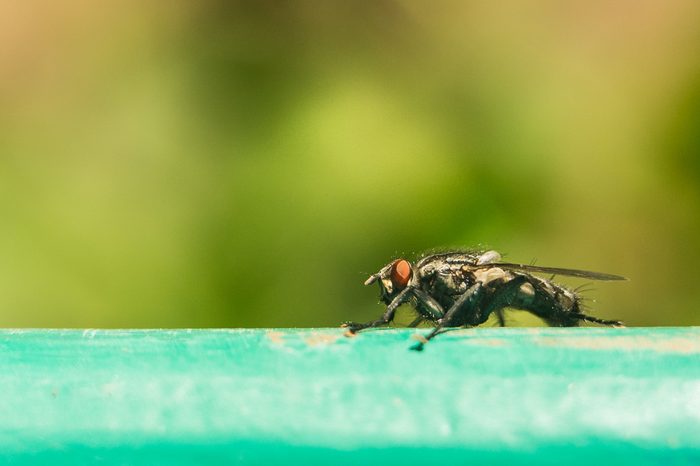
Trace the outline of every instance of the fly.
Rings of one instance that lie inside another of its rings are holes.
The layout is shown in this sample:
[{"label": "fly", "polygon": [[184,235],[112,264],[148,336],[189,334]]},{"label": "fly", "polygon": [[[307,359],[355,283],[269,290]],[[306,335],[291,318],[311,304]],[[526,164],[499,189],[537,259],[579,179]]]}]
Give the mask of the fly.
[{"label": "fly", "polygon": [[580,270],[501,262],[501,255],[495,251],[469,251],[465,252],[449,252],[425,256],[414,264],[405,259],[396,259],[365,280],[365,285],[379,284],[381,301],[388,307],[380,318],[366,323],[347,322],[343,324],[350,335],[365,329],[387,325],[393,320],[398,307],[409,302],[419,314],[409,327],[415,327],[424,321],[435,327],[412,348],[421,351],[426,342],[453,327],[473,327],[484,323],[492,313],[497,317],[501,326],[505,325],[503,314],[505,307],[529,311],[552,326],[567,327],[577,326],[584,321],[619,327],[623,326],[622,322],[615,320],[605,320],[583,313],[580,295],[552,281],[532,274],[562,275],[595,280],[627,280],[622,276]]}]

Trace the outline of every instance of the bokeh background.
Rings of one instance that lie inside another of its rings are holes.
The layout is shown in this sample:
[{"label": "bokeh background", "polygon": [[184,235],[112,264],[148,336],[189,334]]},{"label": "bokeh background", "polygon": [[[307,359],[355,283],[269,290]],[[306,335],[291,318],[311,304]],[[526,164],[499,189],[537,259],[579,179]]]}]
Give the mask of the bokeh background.
[{"label": "bokeh background", "polygon": [[345,320],[366,320],[382,312],[376,289],[361,286],[366,277],[396,256],[412,256],[433,248],[481,246],[499,249],[513,261],[626,274],[630,282],[594,284],[595,316],[624,319],[629,325],[700,325],[700,3],[694,0],[529,2],[451,1],[172,1],[168,2],[67,0],[3,2],[0,8],[0,326],[65,327],[334,326]]}]

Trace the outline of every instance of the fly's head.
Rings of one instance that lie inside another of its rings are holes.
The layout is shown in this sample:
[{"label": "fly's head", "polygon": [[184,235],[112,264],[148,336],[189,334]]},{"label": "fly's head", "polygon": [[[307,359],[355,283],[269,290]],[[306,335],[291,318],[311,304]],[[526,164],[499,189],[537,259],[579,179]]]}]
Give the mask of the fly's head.
[{"label": "fly's head", "polygon": [[379,284],[381,293],[380,298],[384,303],[389,304],[393,299],[397,295],[411,283],[414,279],[415,275],[412,264],[408,261],[404,259],[397,259],[384,267],[378,272],[372,275],[365,281],[364,285],[369,285],[375,282]]}]

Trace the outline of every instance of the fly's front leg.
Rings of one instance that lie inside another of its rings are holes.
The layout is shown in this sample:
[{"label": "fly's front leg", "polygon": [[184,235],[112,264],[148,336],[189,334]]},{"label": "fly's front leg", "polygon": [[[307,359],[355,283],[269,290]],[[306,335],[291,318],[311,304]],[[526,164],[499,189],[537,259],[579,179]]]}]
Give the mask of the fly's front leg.
[{"label": "fly's front leg", "polygon": [[347,328],[350,335],[354,334],[361,330],[386,325],[392,321],[395,315],[396,309],[410,299],[413,293],[411,287],[407,287],[398,294],[387,307],[387,308],[383,316],[378,319],[366,323],[346,322],[342,324],[342,327]]},{"label": "fly's front leg", "polygon": [[421,338],[419,342],[410,349],[422,352],[424,344],[437,335],[446,331],[446,327],[452,326],[456,315],[461,311],[465,311],[469,314],[477,314],[480,302],[483,296],[483,285],[479,282],[470,287],[452,306],[442,318],[438,320],[435,328],[426,336]]}]

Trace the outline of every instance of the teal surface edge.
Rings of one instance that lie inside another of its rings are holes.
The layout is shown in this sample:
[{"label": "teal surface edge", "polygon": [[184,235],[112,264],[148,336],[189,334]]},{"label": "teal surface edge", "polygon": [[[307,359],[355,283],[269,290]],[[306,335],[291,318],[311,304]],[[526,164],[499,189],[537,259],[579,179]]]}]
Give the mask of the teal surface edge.
[{"label": "teal surface edge", "polygon": [[29,464],[98,461],[104,464],[200,464],[209,460],[248,464],[279,462],[313,464],[399,463],[420,464],[427,462],[521,464],[527,462],[581,464],[609,460],[624,464],[697,464],[700,458],[700,328],[653,328],[497,329],[479,328],[450,332],[431,342],[421,354],[408,350],[415,334],[426,330],[386,329],[346,339],[341,329],[77,330],[0,330],[0,462]]}]

